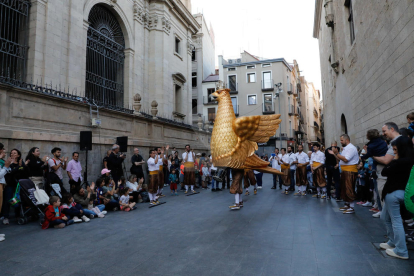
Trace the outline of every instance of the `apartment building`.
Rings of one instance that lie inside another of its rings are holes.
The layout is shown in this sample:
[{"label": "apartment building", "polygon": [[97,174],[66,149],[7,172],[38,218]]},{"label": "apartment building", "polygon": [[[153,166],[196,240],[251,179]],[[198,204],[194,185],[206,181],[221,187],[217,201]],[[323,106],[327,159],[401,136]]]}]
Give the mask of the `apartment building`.
[{"label": "apartment building", "polygon": [[215,74],[215,40],[213,28],[207,25],[205,18],[203,14],[195,14],[194,17],[197,22],[201,27],[198,33],[192,36],[193,41],[195,46],[192,51],[192,101],[192,124],[197,125],[199,118],[203,112],[204,107],[203,102],[203,81],[211,75]]},{"label": "apartment building", "polygon": [[[273,59],[268,59],[260,58],[245,51],[236,59],[225,59],[220,54],[219,59],[219,79],[223,81],[226,87],[230,89],[231,98],[236,116],[268,115],[273,114],[281,114],[282,122],[274,137],[270,138],[269,142],[261,145],[259,152],[270,154],[274,149],[274,147],[286,147],[289,145],[296,147],[298,143],[301,143],[302,136],[306,131],[300,129],[300,96],[301,86],[299,80],[299,73],[298,66],[293,66],[288,63],[283,58]],[[209,99],[209,93],[212,91],[207,90],[202,92]],[[211,100],[204,105],[214,106]],[[281,84],[278,87],[274,84]]]}]

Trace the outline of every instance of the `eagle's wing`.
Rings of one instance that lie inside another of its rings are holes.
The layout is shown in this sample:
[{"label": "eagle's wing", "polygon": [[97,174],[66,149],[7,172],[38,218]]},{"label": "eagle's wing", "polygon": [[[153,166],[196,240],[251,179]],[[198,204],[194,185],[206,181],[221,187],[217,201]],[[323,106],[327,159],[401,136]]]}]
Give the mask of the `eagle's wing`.
[{"label": "eagle's wing", "polygon": [[236,134],[239,138],[239,142],[242,142],[246,140],[259,143],[264,143],[268,141],[271,136],[275,135],[276,131],[279,127],[280,122],[281,124],[280,114],[276,114],[277,115],[255,116],[241,117],[234,120],[233,123],[233,129]]},{"label": "eagle's wing", "polygon": [[235,119],[232,124],[233,130],[238,137],[238,141],[236,146],[231,151],[228,155],[229,161],[229,167],[236,168],[242,167],[247,158],[253,155],[258,148],[257,142],[262,143],[267,142],[270,136],[273,136],[278,128],[281,121],[279,118],[280,116],[278,113],[277,115],[259,116],[255,116],[243,117]]}]

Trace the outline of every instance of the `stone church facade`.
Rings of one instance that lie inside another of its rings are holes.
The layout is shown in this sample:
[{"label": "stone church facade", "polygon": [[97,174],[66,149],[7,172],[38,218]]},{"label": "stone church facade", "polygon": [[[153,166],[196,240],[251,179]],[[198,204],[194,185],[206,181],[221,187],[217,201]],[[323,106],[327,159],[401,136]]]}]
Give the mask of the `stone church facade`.
[{"label": "stone church facade", "polygon": [[414,109],[414,68],[412,60],[414,56],[414,2],[393,0],[384,1],[368,0],[361,1],[349,0],[334,1],[330,0],[315,0],[315,7],[314,35],[319,41],[324,111],[325,137],[327,145],[334,140],[339,140],[339,136],[343,133],[349,133],[352,142],[361,146],[366,142],[366,131],[373,128],[380,129],[385,122],[392,121],[396,123],[401,127],[407,127],[406,115]]},{"label": "stone church facade", "polygon": [[[73,151],[79,151],[79,131],[93,131],[93,149],[89,153],[88,166],[92,176],[97,176],[106,150],[115,142],[115,137],[128,136],[128,158],[134,147],[139,147],[145,159],[148,155],[148,148],[169,144],[181,150],[187,142],[197,150],[208,152],[210,134],[206,131],[200,131],[191,126],[192,111],[191,94],[191,56],[193,48],[192,36],[199,32],[200,26],[191,13],[191,1],[167,0],[80,0],[72,1],[54,0],[4,1],[1,10],[3,15],[1,25],[6,26],[7,31],[0,34],[0,140],[8,149],[17,148],[25,155],[32,146],[40,147],[42,155],[50,155],[51,147],[60,146],[65,156],[70,156]],[[84,155],[81,151],[81,162],[85,164]]]}]

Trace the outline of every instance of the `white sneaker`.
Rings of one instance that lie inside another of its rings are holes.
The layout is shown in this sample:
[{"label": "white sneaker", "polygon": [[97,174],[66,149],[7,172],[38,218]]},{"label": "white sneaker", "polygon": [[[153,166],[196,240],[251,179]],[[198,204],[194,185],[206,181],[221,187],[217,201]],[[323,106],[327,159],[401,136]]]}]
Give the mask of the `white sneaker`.
[{"label": "white sneaker", "polygon": [[396,254],[393,249],[386,249],[386,254],[390,256],[402,259],[408,259],[408,257],[403,257]]},{"label": "white sneaker", "polygon": [[380,248],[385,250],[389,249],[393,249],[396,247],[390,247],[392,246],[388,245],[388,243],[381,243],[380,246]]},{"label": "white sneaker", "polygon": [[362,204],[362,206],[367,207],[372,207],[372,203],[368,201],[364,204]]},{"label": "white sneaker", "polygon": [[88,222],[91,220],[88,218],[84,215],[83,214],[82,219],[84,222]]},{"label": "white sneaker", "polygon": [[0,234],[0,237],[5,237],[5,234]]},{"label": "white sneaker", "polygon": [[102,214],[106,215],[107,214],[107,210],[106,212],[105,210],[101,212]]},{"label": "white sneaker", "polygon": [[412,219],[408,219],[410,220],[405,220],[405,223],[409,224],[414,223],[414,220]]},{"label": "white sneaker", "polygon": [[100,213],[96,216],[98,216],[98,218],[103,218],[106,216],[102,213]]},{"label": "white sneaker", "polygon": [[5,225],[9,225],[9,221],[8,218],[4,218],[3,221],[4,226]]},{"label": "white sneaker", "polygon": [[380,218],[381,214],[381,211],[378,212],[373,214],[372,217],[376,218]]},{"label": "white sneaker", "polygon": [[0,237],[0,242],[4,241],[5,239],[5,237]]},{"label": "white sneaker", "polygon": [[73,223],[79,223],[83,221],[76,216],[75,216],[71,219],[75,222]]},{"label": "white sneaker", "polygon": [[414,226],[414,222],[412,223],[411,223],[406,224],[410,227]]}]

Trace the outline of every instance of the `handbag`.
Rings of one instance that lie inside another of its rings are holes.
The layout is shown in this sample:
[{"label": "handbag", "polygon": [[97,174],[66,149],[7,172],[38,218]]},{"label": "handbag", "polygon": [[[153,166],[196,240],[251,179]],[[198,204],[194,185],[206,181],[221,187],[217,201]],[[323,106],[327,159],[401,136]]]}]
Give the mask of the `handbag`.
[{"label": "handbag", "polygon": [[34,195],[37,201],[37,203],[38,205],[47,204],[49,203],[49,197],[44,190],[40,189],[36,186],[36,190],[34,191]]}]

